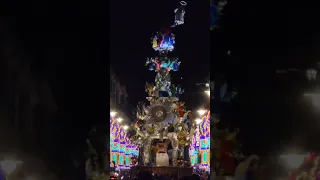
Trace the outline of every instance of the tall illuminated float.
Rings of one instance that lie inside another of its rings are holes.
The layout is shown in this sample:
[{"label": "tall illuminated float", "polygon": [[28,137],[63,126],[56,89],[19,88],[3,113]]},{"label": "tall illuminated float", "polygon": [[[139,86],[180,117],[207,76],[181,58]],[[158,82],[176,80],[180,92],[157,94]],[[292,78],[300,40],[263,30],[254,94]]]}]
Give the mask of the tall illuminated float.
[{"label": "tall illuminated float", "polygon": [[[191,117],[191,111],[187,111],[183,102],[179,101],[179,97],[183,92],[181,87],[171,83],[171,71],[178,71],[181,63],[178,58],[173,58],[168,56],[169,52],[173,51],[175,47],[175,36],[173,33],[175,27],[184,24],[185,6],[188,4],[182,0],[179,7],[174,10],[175,16],[174,25],[168,28],[163,29],[152,36],[151,40],[152,48],[158,53],[158,57],[147,58],[146,65],[150,71],[156,72],[155,83],[147,83],[145,88],[148,95],[148,105],[140,102],[137,107],[137,120],[134,125],[135,131],[130,138],[138,146],[142,147],[143,163],[145,165],[155,164],[157,166],[164,166],[169,163],[168,152],[167,145],[171,142],[172,150],[172,166],[180,166],[179,162],[184,164],[184,150],[186,146],[189,146],[195,131],[193,125],[194,123]],[[156,158],[152,158],[151,157],[151,148],[154,141],[158,141],[158,146],[162,149],[156,152]],[[151,160],[155,159],[155,163]]]}]

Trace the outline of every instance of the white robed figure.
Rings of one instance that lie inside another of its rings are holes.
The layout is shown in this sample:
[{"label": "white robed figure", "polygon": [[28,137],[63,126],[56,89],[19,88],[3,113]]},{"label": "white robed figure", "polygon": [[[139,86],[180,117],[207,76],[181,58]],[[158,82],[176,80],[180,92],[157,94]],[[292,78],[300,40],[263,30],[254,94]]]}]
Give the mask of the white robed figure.
[{"label": "white robed figure", "polygon": [[169,157],[167,151],[167,146],[163,143],[158,143],[157,146],[158,146],[158,150],[156,154],[156,166],[169,166]]},{"label": "white robed figure", "polygon": [[184,9],[187,4],[185,1],[181,1],[180,4],[180,6],[174,10],[175,16],[175,22],[174,26],[179,25],[185,24],[184,23],[185,11],[185,9]]}]

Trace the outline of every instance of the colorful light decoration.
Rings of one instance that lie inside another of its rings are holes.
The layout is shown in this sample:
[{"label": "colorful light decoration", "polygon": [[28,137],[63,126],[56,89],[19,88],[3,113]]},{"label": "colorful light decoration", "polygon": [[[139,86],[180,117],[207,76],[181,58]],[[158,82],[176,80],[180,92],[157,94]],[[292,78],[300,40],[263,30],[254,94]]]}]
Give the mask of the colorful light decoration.
[{"label": "colorful light decoration", "polygon": [[128,138],[126,138],[126,142],[125,157],[125,164],[124,162],[125,168],[130,168],[131,163],[132,153],[131,155],[132,147],[131,149],[132,146]]},{"label": "colorful light decoration", "polygon": [[201,117],[202,121],[200,125],[200,149],[201,163],[202,167],[206,169],[210,169],[210,111],[208,111]]},{"label": "colorful light decoration", "polygon": [[190,144],[189,151],[190,159],[192,167],[193,166],[197,164],[201,164],[201,167],[208,170],[210,169],[210,111],[206,110],[200,118],[202,120],[195,132]]},{"label": "colorful light decoration", "polygon": [[[110,160],[112,167],[113,165],[118,166],[119,160],[118,161],[120,149],[120,145],[118,137],[119,128],[119,124],[110,116]],[[113,163],[114,161],[114,165]]]},{"label": "colorful light decoration", "polygon": [[125,154],[126,147],[126,143],[125,132],[123,128],[122,129],[121,127],[119,136],[120,144],[119,158],[119,162],[118,166],[121,168],[125,167],[124,166]]},{"label": "colorful light decoration", "polygon": [[138,148],[135,144],[134,149],[134,156],[138,157],[139,155],[139,146]]},{"label": "colorful light decoration", "polygon": [[132,163],[132,157],[138,157],[139,153],[139,148],[131,143],[125,131],[123,126],[120,126],[118,122],[111,116],[110,117],[110,165],[111,167],[116,166],[117,168],[124,169],[128,169],[135,164]]},{"label": "colorful light decoration", "polygon": [[198,155],[196,152],[196,134],[194,134],[193,139],[192,137],[190,148],[189,146],[189,151],[191,166],[193,166],[198,163],[196,159],[196,155],[197,157]]},{"label": "colorful light decoration", "polygon": [[194,147],[190,146],[189,150],[190,160],[192,167],[195,163],[194,156]]}]

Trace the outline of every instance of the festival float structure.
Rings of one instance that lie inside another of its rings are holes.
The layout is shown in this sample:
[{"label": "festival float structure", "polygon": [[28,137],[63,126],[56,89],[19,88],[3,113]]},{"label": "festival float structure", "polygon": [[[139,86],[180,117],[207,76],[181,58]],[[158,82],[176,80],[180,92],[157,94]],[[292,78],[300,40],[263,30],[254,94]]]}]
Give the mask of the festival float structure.
[{"label": "festival float structure", "polygon": [[[143,158],[141,163],[145,166],[149,166],[153,164],[155,166],[169,166],[180,167],[185,166],[189,157],[185,158],[185,149],[189,147],[191,152],[197,152],[197,159],[201,154],[202,160],[197,162],[209,167],[210,147],[210,114],[209,110],[201,123],[194,122],[191,111],[185,109],[184,102],[179,101],[179,96],[184,92],[181,87],[171,83],[171,77],[170,73],[174,71],[178,71],[181,63],[178,58],[173,58],[168,56],[169,52],[173,51],[175,47],[175,36],[173,33],[174,27],[184,24],[184,19],[186,2],[181,1],[179,7],[174,10],[175,16],[174,25],[168,28],[163,29],[152,36],[151,40],[152,48],[158,53],[157,57],[146,58],[146,65],[150,71],[156,72],[155,83],[146,83],[145,89],[148,94],[147,100],[148,104],[140,102],[137,107],[137,119],[134,125],[130,131],[129,137],[132,142],[139,147]],[[168,146],[171,142],[172,150],[172,163],[169,164]],[[152,158],[152,143],[157,142],[157,146],[153,146],[155,148],[157,148],[155,156]],[[194,159],[196,156],[191,153],[189,158]],[[151,162],[154,158],[156,162]]]}]

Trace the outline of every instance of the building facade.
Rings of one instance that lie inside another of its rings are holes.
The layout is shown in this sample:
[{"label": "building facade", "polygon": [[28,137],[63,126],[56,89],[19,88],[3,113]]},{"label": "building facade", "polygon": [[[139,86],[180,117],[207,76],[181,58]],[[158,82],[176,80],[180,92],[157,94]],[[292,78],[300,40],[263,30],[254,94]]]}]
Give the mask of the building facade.
[{"label": "building facade", "polygon": [[[128,94],[125,85],[121,84],[120,80],[119,79],[112,69],[110,67],[110,111],[114,111],[117,112],[116,116],[120,117],[124,120],[120,123],[123,124],[130,124],[131,120],[129,105],[128,100]],[[108,169],[109,165],[110,149],[110,141],[107,141],[107,154],[105,157],[105,162],[104,169]]]},{"label": "building facade", "polygon": [[128,100],[128,94],[125,85],[121,84],[120,80],[119,79],[112,69],[110,67],[110,110],[118,112],[117,113],[117,115],[122,117],[124,121],[123,123],[129,123],[130,121],[129,107]]},{"label": "building facade", "polygon": [[111,68],[110,69],[110,104],[113,105],[125,105],[128,103],[127,101],[128,95],[125,86],[120,84],[119,78],[117,77]]},{"label": "building facade", "polygon": [[36,142],[37,137],[44,137],[44,135],[38,133],[44,133],[42,125],[49,125],[49,122],[52,118],[57,110],[57,107],[52,95],[50,87],[46,78],[36,78],[32,71],[28,60],[24,58],[27,55],[20,51],[20,48],[9,32],[9,28],[5,29],[4,27],[8,27],[3,19],[1,27],[3,27],[0,31],[1,35],[6,38],[2,42],[3,44],[1,52],[1,67],[0,82],[2,85],[0,96],[1,101],[0,106],[1,128],[0,133],[10,133],[10,135],[1,134],[1,137],[11,137],[10,139],[6,138],[0,138],[1,147],[15,148],[23,150],[34,143],[38,144],[41,142]]},{"label": "building facade", "polygon": [[[12,38],[17,36],[12,34],[7,19],[0,19],[0,34],[4,38],[1,45],[0,56],[1,60],[0,65],[0,81],[1,85],[0,96],[0,158],[7,153],[23,160],[26,167],[30,167],[26,164],[31,164],[38,172],[43,166],[41,160],[47,159],[46,156],[51,149],[52,139],[55,134],[51,132],[55,114],[57,110],[57,106],[53,97],[47,78],[37,78],[32,70],[32,67],[27,58],[27,54],[19,44],[18,39]],[[30,169],[24,169],[24,171],[34,171]],[[35,163],[34,160],[41,162],[41,163]],[[43,163],[47,164],[48,162]]]}]

